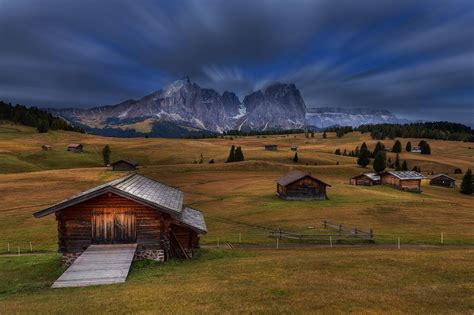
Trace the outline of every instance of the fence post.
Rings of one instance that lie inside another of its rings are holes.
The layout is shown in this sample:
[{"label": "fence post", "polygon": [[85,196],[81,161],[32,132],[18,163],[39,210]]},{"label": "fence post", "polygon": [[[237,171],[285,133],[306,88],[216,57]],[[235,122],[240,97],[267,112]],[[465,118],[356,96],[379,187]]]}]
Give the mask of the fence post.
[{"label": "fence post", "polygon": [[33,249],[32,244],[33,243],[29,242],[30,246],[30,251],[33,252]]},{"label": "fence post", "polygon": [[444,244],[444,232],[441,232],[441,244]]},{"label": "fence post", "polygon": [[330,247],[333,248],[332,236],[330,236]]},{"label": "fence post", "polygon": [[398,237],[398,249],[400,249],[400,237]]},{"label": "fence post", "polygon": [[7,246],[8,253],[10,253],[10,244],[8,241]]},{"label": "fence post", "polygon": [[276,249],[279,249],[279,238],[277,238],[276,241]]}]

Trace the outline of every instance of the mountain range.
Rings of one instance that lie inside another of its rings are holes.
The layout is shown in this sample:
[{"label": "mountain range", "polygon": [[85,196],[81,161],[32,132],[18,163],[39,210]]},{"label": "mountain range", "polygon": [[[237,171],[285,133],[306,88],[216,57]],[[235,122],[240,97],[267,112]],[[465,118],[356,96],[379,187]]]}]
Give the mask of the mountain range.
[{"label": "mountain range", "polygon": [[363,124],[386,123],[398,123],[403,122],[390,112],[385,110],[338,108],[307,108],[300,91],[292,84],[275,83],[245,96],[241,102],[235,93],[227,91],[221,94],[212,89],[203,88],[186,78],[174,82],[160,90],[137,100],[128,100],[116,105],[101,106],[88,109],[69,108],[63,109],[47,109],[53,114],[81,126],[89,132],[109,136],[139,136],[145,134],[152,136],[173,137],[207,133],[221,133],[228,130],[250,130],[295,129],[310,127],[315,129],[341,125],[357,126]]}]

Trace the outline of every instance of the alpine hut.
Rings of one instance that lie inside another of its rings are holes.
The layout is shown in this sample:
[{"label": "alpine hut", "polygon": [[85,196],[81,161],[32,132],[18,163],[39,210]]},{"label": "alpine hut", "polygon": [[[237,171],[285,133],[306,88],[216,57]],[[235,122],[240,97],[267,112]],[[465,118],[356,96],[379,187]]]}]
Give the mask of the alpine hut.
[{"label": "alpine hut", "polygon": [[320,180],[308,173],[294,170],[289,172],[285,175],[277,179],[277,196],[283,199],[290,200],[323,200],[327,199],[326,191],[326,187],[331,187],[330,185]]},{"label": "alpine hut", "polygon": [[381,184],[390,185],[394,187],[404,191],[417,192],[421,192],[421,182],[425,177],[419,173],[414,171],[386,171],[380,174]]},{"label": "alpine hut", "polygon": [[171,257],[188,258],[194,255],[195,249],[199,248],[199,235],[208,233],[203,215],[200,211],[183,205],[183,192],[141,175],[131,174],[85,191],[80,193],[43,210],[34,213],[35,217],[40,218],[51,214],[55,215],[58,225],[59,251],[63,256],[63,261],[70,263],[92,244],[119,244],[128,243],[137,244],[136,257],[163,261]]},{"label": "alpine hut", "polygon": [[52,150],[52,146],[49,144],[43,144],[42,146],[42,150],[44,151],[48,151]]},{"label": "alpine hut", "polygon": [[83,151],[83,145],[81,144],[69,144],[67,147],[67,151],[77,153],[82,153]]},{"label": "alpine hut", "polygon": [[456,184],[456,180],[453,178],[445,174],[438,174],[434,176],[433,176],[430,181],[430,185],[442,186],[452,188],[454,188]]},{"label": "alpine hut", "polygon": [[350,184],[353,185],[369,186],[378,185],[380,184],[380,177],[378,174],[374,173],[362,173],[351,178],[350,180]]},{"label": "alpine hut", "polygon": [[275,144],[268,144],[264,146],[265,150],[268,151],[277,151],[277,145]]},{"label": "alpine hut", "polygon": [[119,160],[112,163],[111,164],[112,170],[115,171],[132,171],[137,169],[138,163],[132,160],[126,159],[124,160]]}]

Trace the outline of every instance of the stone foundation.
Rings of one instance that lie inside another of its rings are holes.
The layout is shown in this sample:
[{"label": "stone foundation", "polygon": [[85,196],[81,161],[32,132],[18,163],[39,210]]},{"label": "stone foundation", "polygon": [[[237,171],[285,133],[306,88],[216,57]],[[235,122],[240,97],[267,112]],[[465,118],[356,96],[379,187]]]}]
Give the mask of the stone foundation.
[{"label": "stone foundation", "polygon": [[164,262],[165,260],[165,255],[164,250],[160,249],[149,249],[139,248],[135,253],[134,260],[150,260]]},{"label": "stone foundation", "polygon": [[76,253],[63,253],[62,256],[62,264],[67,267],[68,267],[84,252],[78,252]]}]

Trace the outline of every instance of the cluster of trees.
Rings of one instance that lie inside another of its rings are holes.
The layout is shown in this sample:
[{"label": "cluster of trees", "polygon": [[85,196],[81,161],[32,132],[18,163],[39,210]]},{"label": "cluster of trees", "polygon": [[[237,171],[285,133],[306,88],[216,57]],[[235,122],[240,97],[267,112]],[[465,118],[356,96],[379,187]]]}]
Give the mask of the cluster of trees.
[{"label": "cluster of trees", "polygon": [[314,132],[313,130],[309,129],[306,131],[305,132],[305,137],[307,138],[312,137],[310,138],[314,138],[315,133]]},{"label": "cluster of trees", "polygon": [[38,132],[43,133],[49,130],[64,130],[84,133],[85,132],[83,128],[76,126],[70,124],[61,118],[52,115],[43,110],[33,107],[29,107],[17,104],[15,107],[11,104],[0,101],[0,120],[6,120],[32,127],[37,128]]},{"label": "cluster of trees", "polygon": [[[382,142],[377,142],[373,152],[368,149],[367,143],[363,142],[360,148],[358,146],[353,150],[349,152],[345,149],[342,153],[339,148],[335,150],[335,154],[338,155],[357,157],[357,164],[363,167],[367,167],[371,163],[371,159],[373,159],[373,167],[376,172],[380,172],[384,170],[388,167],[392,168],[398,171],[408,171],[409,169],[408,164],[405,159],[402,163],[398,157],[402,147],[400,142],[398,140],[391,149],[396,153],[396,158],[393,163],[390,158],[387,159],[386,151],[385,146]],[[414,166],[411,171],[421,172],[421,168]]]},{"label": "cluster of trees", "polygon": [[397,124],[387,124],[365,125],[360,126],[354,129],[355,131],[359,131],[363,133],[370,133],[372,138],[380,140],[387,138],[393,139],[398,138],[419,138],[434,139],[460,141],[474,142],[474,131],[469,127],[459,123],[443,122],[425,122],[423,123]]},{"label": "cluster of trees", "polygon": [[232,144],[228,158],[226,161],[226,163],[237,162],[244,161],[244,157],[242,149],[240,146],[236,147],[233,145]]},{"label": "cluster of trees", "polygon": [[427,154],[427,155],[431,154],[431,151],[430,146],[425,140],[421,140],[419,143],[420,151],[421,149],[421,154]]}]

